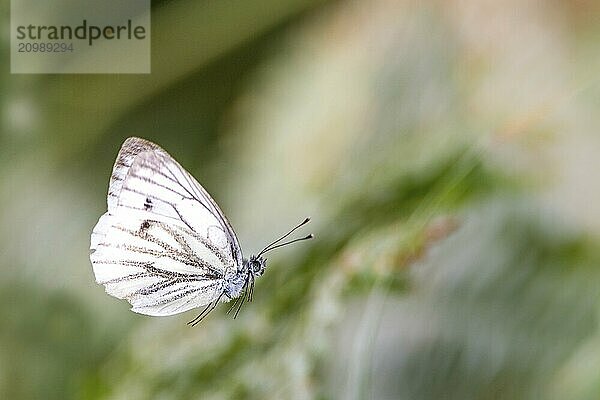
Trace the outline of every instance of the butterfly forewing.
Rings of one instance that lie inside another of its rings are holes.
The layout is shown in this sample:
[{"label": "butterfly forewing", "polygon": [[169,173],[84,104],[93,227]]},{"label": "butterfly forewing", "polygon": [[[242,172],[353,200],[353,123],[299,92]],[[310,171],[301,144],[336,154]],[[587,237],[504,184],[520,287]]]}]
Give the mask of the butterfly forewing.
[{"label": "butterfly forewing", "polygon": [[242,255],[234,232],[219,208],[199,183],[160,147],[143,139],[131,138],[125,141],[115,163],[109,188],[108,203],[108,212],[101,217],[93,231],[91,242],[91,259],[97,281],[105,286],[107,292],[116,297],[126,299],[132,304],[133,311],[149,315],[170,315],[205,305],[217,300],[223,292],[224,278],[234,273],[241,263]]}]

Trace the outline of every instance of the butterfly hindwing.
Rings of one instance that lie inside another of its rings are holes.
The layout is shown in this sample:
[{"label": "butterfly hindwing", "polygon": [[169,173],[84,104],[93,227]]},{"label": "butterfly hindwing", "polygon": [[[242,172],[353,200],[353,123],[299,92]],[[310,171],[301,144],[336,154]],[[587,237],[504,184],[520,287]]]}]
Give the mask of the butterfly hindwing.
[{"label": "butterfly hindwing", "polygon": [[141,220],[133,216],[111,215],[106,213],[98,223],[106,229],[105,234],[106,242],[97,243],[91,258],[97,281],[105,286],[107,293],[119,298],[126,299],[131,303],[134,311],[149,315],[168,315],[189,310],[209,303],[221,293],[227,265],[220,260],[228,260],[223,254],[216,255],[205,247],[205,239],[188,228],[184,225],[170,224],[155,220]]},{"label": "butterfly hindwing", "polygon": [[116,297],[126,299],[131,303],[133,311],[149,315],[170,315],[205,305],[217,300],[223,292],[224,278],[235,271],[241,261],[241,251],[234,232],[216,204],[196,180],[161,148],[143,139],[131,138],[125,141],[115,163],[109,188],[108,211],[101,217],[93,231],[91,243],[91,259],[97,281],[105,286],[107,292]]}]

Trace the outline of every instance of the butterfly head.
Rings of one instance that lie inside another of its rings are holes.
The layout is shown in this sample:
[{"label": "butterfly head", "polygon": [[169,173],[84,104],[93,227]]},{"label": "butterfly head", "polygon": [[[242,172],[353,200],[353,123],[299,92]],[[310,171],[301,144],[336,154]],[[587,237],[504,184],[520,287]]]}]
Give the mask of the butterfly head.
[{"label": "butterfly head", "polygon": [[254,276],[260,276],[263,274],[266,267],[266,259],[263,257],[259,255],[260,256],[254,256],[253,254],[247,262],[247,264],[248,272]]},{"label": "butterfly head", "polygon": [[[262,257],[263,254],[274,249],[300,241],[310,239],[314,236],[311,234],[305,237],[282,243],[281,242],[297,229],[309,222],[310,218],[306,218],[303,222],[299,224],[287,233],[271,243],[264,248],[257,255],[253,255],[248,259],[243,259],[243,270],[236,274],[239,283],[233,286],[237,291],[229,297],[238,297],[238,299],[230,309],[229,312],[237,305],[237,309],[234,315],[234,319],[237,316],[242,306],[245,301],[252,301],[253,297],[255,278],[264,274],[266,266],[266,258]],[[240,286],[243,280],[243,286]]]}]

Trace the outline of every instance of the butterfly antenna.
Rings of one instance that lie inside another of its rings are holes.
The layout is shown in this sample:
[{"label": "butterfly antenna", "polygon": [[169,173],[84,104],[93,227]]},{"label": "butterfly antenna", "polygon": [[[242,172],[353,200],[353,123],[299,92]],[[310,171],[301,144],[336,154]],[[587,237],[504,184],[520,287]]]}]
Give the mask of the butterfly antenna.
[{"label": "butterfly antenna", "polygon": [[265,251],[262,253],[265,253],[272,250],[297,242],[307,240],[314,238],[314,234],[310,234],[305,237],[296,239],[286,242],[273,246],[269,248]]},{"label": "butterfly antenna", "polygon": [[[310,221],[310,220],[309,216],[303,221],[297,225],[288,232],[274,241],[269,244],[259,253],[257,257],[261,257],[260,256],[268,251],[272,250],[271,246],[275,245],[276,244],[287,237],[295,231]],[[279,247],[281,246],[277,246],[275,247]],[[303,240],[305,239],[300,239]]]}]

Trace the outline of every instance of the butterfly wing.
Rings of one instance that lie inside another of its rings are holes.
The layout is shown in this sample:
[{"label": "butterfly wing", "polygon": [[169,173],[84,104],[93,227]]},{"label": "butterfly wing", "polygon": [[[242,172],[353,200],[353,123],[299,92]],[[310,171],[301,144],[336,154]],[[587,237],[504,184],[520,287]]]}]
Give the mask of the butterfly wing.
[{"label": "butterfly wing", "polygon": [[242,264],[242,255],[239,243],[231,226],[215,202],[196,180],[159,146],[140,138],[129,138],[124,142],[114,166],[109,187],[108,210],[100,219],[92,232],[90,256],[97,282],[103,284],[109,294],[129,301],[134,312],[150,315],[171,315],[218,301],[224,290],[225,279],[235,273]]}]

